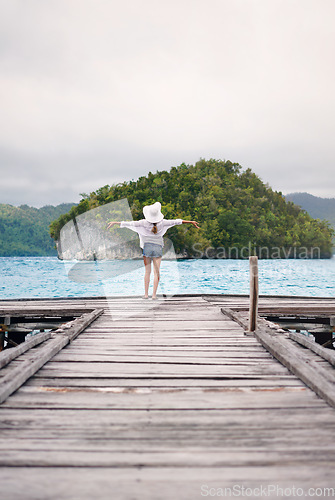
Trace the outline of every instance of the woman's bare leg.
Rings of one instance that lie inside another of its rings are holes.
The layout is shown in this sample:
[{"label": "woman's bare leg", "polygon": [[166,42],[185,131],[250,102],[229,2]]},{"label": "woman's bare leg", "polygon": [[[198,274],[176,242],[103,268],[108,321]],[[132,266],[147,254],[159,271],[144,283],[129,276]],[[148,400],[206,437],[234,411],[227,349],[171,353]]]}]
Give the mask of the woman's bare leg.
[{"label": "woman's bare leg", "polygon": [[156,295],[160,277],[160,271],[161,257],[155,257],[157,258],[153,258],[154,276],[153,291],[152,298],[156,298]]},{"label": "woman's bare leg", "polygon": [[151,258],[144,256],[143,256],[145,268],[144,284],[145,292],[145,297],[148,297],[150,280],[151,266]]}]

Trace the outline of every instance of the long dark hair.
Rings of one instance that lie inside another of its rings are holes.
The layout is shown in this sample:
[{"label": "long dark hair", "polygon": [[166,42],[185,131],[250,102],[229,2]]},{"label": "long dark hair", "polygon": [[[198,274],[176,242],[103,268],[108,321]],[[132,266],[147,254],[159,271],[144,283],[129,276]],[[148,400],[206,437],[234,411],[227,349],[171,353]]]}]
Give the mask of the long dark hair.
[{"label": "long dark hair", "polygon": [[157,232],[157,223],[153,223],[152,233],[153,232],[155,235]]}]

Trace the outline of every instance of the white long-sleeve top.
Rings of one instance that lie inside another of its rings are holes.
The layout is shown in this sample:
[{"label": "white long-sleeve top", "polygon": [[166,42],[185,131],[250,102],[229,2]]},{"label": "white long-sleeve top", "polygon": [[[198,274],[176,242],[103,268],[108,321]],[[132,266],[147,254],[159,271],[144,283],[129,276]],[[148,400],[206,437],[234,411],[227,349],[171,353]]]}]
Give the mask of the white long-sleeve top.
[{"label": "white long-sleeve top", "polygon": [[182,224],[182,219],[168,220],[164,219],[156,224],[157,229],[157,233],[155,234],[152,232],[153,224],[144,219],[137,221],[123,221],[119,224],[121,228],[128,228],[138,233],[140,240],[140,247],[143,248],[145,243],[154,243],[163,246],[164,244],[163,240],[163,236],[169,228],[178,225]]}]

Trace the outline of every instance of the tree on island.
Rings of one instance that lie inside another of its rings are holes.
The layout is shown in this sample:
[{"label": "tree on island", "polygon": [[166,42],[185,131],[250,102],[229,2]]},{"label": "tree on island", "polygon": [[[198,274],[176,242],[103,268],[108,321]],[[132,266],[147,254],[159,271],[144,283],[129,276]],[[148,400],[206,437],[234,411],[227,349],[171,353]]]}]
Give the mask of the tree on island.
[{"label": "tree on island", "polygon": [[[334,231],[327,222],[312,218],[306,212],[291,202],[287,202],[281,192],[274,191],[249,169],[243,171],[239,164],[228,161],[211,159],[207,160],[202,159],[194,165],[182,164],[167,171],[158,171],[154,174],[150,172],[136,181],[125,182],[110,186],[106,185],[88,195],[83,193],[80,203],[52,223],[50,227],[50,235],[57,240],[61,229],[68,221],[89,210],[127,197],[134,221],[143,218],[142,207],[158,201],[162,203],[162,211],[167,219],[181,217],[199,221],[202,229],[195,233],[186,229],[177,231],[172,227],[169,237],[173,242],[176,252],[188,258],[204,256],[209,257],[247,257],[247,248],[252,255],[256,251],[260,257],[315,257],[330,258],[332,253]],[[310,253],[310,249],[320,249],[316,254]],[[235,249],[235,253],[228,254],[228,249]]]}]

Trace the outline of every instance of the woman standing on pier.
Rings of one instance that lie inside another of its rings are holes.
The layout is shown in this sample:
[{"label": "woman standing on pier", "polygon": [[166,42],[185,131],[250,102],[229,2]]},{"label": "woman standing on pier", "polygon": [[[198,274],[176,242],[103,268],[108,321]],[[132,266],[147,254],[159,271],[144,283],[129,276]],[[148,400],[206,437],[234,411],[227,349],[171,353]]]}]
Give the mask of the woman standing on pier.
[{"label": "woman standing on pier", "polygon": [[191,224],[198,229],[199,225],[194,221],[188,221],[180,219],[166,220],[161,212],[161,204],[157,202],[152,205],[148,205],[143,208],[144,219],[137,221],[132,221],[110,222],[106,228],[110,228],[115,225],[120,224],[120,228],[128,228],[138,233],[140,238],[140,246],[143,250],[143,256],[145,268],[144,286],[145,290],[145,294],[143,298],[148,299],[148,297],[151,269],[151,264],[153,261],[154,274],[154,278],[152,299],[157,299],[157,290],[160,277],[160,267],[162,255],[163,244],[163,236],[169,228],[178,225],[185,223]]}]

